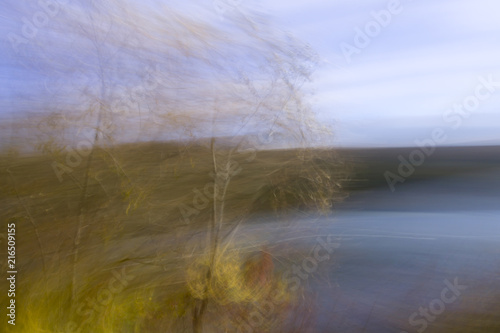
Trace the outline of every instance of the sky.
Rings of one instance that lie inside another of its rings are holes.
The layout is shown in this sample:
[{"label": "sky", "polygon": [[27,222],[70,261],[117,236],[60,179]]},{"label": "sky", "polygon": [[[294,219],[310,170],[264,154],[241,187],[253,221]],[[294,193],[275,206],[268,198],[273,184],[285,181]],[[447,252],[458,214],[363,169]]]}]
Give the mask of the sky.
[{"label": "sky", "polygon": [[[442,145],[475,144],[500,144],[500,21],[498,17],[500,2],[492,0],[405,0],[397,1],[367,0],[361,1],[339,0],[330,1],[310,0],[273,1],[237,0],[216,0],[202,12],[189,2],[174,2],[174,6],[180,6],[196,20],[207,13],[220,22],[232,11],[261,11],[271,17],[275,25],[288,31],[313,47],[322,61],[313,76],[314,91],[313,105],[322,121],[332,125],[334,136],[332,144],[339,146],[413,146],[425,140],[433,140],[436,132],[443,133],[438,143]],[[53,24],[64,8],[72,7],[72,0],[60,0],[58,7],[40,7],[40,4],[21,5],[9,0],[0,12],[0,34],[2,38],[0,105],[3,111],[0,115],[5,122],[5,114],[15,112],[35,98],[27,93],[41,83],[33,69],[20,66],[11,40],[12,32],[20,34],[25,19],[34,20],[37,13],[42,11],[55,16],[48,24]],[[44,88],[57,95],[67,94],[68,76],[51,80],[51,86]],[[136,6],[149,6],[154,10],[166,2],[151,0]],[[44,43],[44,31],[39,31],[38,43]],[[28,58],[32,66],[36,59]],[[57,60],[64,64],[64,56]],[[73,72],[71,80],[78,79]]]},{"label": "sky", "polygon": [[[438,129],[445,131],[446,140],[442,140],[441,145],[472,144],[500,144],[500,21],[498,17],[500,2],[489,0],[470,1],[460,0],[381,1],[377,0],[349,1],[292,0],[268,2],[270,11],[278,17],[281,24],[312,45],[322,56],[324,64],[316,73],[317,94],[316,98],[317,108],[323,117],[334,124],[337,144],[347,146],[409,146],[426,139],[432,139],[432,133]],[[481,78],[492,81],[495,86],[491,95],[475,101],[475,91],[482,83]],[[461,114],[460,106],[466,109]]]}]

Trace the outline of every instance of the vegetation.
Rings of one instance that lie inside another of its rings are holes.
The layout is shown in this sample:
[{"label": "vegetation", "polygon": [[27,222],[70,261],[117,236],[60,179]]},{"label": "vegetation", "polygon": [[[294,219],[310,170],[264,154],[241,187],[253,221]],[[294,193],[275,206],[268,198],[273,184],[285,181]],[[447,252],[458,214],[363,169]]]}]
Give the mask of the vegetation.
[{"label": "vegetation", "polygon": [[[232,176],[232,183],[225,193],[226,208],[219,246],[213,262],[204,240],[213,202],[193,204],[196,193],[203,193],[204,185],[214,180],[209,177],[211,153],[205,142],[192,143],[187,151],[184,144],[148,143],[96,148],[89,172],[83,164],[64,176],[60,183],[52,166],[53,160],[46,155],[2,155],[1,162],[3,220],[16,222],[19,239],[18,257],[23,275],[17,300],[24,310],[20,312],[16,329],[27,332],[60,331],[102,332],[131,331],[157,331],[188,332],[193,330],[193,314],[204,299],[208,300],[204,331],[218,331],[213,327],[241,325],[259,304],[279,304],[258,328],[261,333],[287,324],[285,318],[293,311],[299,311],[299,304],[294,302],[302,291],[290,292],[280,275],[294,255],[286,248],[272,246],[272,269],[262,270],[262,276],[250,279],[248,274],[261,268],[260,242],[243,244],[233,235],[243,223],[252,223],[259,215],[272,213],[285,224],[286,216],[297,211],[326,209],[340,198],[333,182],[318,185],[308,172],[312,170],[324,174],[326,179],[338,180],[340,176],[334,155],[331,151],[318,150],[313,153],[324,155],[320,160],[292,158],[304,152],[299,150],[260,151],[251,162],[245,162],[249,154],[234,154],[234,160],[242,170]],[[77,291],[72,291],[73,257],[75,229],[82,227],[77,266]],[[75,216],[79,211],[82,183],[88,177],[88,189],[84,202],[82,226],[75,224]],[[315,192],[323,196],[305,198],[307,186],[315,186]],[[206,284],[206,271],[211,270],[210,286]]]},{"label": "vegetation", "polygon": [[[38,60],[32,70],[44,69],[46,86],[52,87],[58,81],[66,82],[59,90],[49,89],[25,116],[31,121],[10,124],[22,134],[12,137],[2,160],[2,197],[6,220],[19,222],[20,254],[26,276],[18,302],[26,305],[24,312],[19,311],[19,325],[24,332],[53,331],[134,331],[209,332],[233,324],[240,330],[241,323],[259,303],[283,300],[255,330],[261,332],[276,330],[276,325],[285,325],[297,295],[288,291],[280,276],[280,266],[265,252],[257,252],[251,260],[235,239],[238,229],[256,213],[276,212],[283,218],[297,210],[326,212],[340,198],[338,164],[331,151],[310,148],[328,139],[331,132],[317,121],[308,101],[310,79],[319,59],[309,46],[276,28],[256,10],[227,12],[221,24],[213,9],[197,3],[195,15],[173,5],[161,9],[130,2],[123,3],[110,0],[97,3],[68,5],[54,19],[57,23],[49,26],[29,55]],[[260,273],[258,280],[266,283],[246,282],[249,266]],[[25,139],[41,154],[24,155]]]}]

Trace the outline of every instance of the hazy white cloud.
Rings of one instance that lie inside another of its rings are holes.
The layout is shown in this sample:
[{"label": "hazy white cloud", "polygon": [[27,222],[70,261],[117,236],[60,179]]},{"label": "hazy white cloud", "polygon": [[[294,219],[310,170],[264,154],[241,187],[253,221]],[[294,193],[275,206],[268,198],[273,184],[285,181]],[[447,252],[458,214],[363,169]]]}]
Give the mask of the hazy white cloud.
[{"label": "hazy white cloud", "polygon": [[[315,75],[317,88],[316,105],[322,117],[333,122],[336,127],[338,141],[347,144],[389,144],[400,145],[411,144],[417,134],[442,124],[442,115],[444,111],[473,92],[479,77],[491,74],[500,82],[500,45],[497,40],[500,33],[499,2],[491,0],[470,1],[466,0],[410,1],[400,0],[402,11],[391,18],[391,24],[381,28],[380,34],[370,38],[370,44],[352,56],[351,62],[347,62],[340,47],[343,42],[353,45],[357,27],[362,30],[373,18],[370,13],[387,8],[388,1],[316,1],[293,0],[288,8],[288,2],[274,2],[274,14],[288,24],[288,28],[317,48],[325,63]],[[483,102],[479,110],[463,123],[461,130],[456,132],[454,142],[479,141],[495,136],[500,144],[500,136],[494,128],[500,118],[500,97],[493,97]],[[477,130],[481,125],[485,128],[484,132]]]}]

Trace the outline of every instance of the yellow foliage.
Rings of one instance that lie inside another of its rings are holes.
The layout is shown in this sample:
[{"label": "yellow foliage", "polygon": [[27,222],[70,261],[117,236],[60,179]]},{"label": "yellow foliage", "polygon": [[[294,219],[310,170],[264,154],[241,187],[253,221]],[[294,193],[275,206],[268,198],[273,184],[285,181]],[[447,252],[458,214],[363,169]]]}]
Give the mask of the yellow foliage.
[{"label": "yellow foliage", "polygon": [[237,251],[228,251],[226,250],[215,258],[210,282],[208,285],[207,273],[209,269],[210,258],[207,254],[199,258],[187,269],[187,282],[190,293],[194,298],[201,299],[207,298],[221,305],[226,305],[230,303],[238,303],[238,304],[258,302],[270,297],[270,292],[273,291],[273,298],[283,300],[290,299],[289,293],[286,289],[286,285],[281,279],[274,277],[264,285],[253,286],[245,282],[245,270],[241,254]]}]

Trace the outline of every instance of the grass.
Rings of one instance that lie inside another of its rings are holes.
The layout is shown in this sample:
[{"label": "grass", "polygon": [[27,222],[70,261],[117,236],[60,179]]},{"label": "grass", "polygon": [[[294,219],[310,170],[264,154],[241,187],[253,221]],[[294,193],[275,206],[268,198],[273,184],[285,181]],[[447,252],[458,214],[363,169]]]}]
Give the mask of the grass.
[{"label": "grass", "polygon": [[[54,161],[69,166],[63,153],[49,155],[4,153],[0,160],[0,200],[2,204],[2,220],[16,223],[16,252],[18,276],[16,299],[18,305],[15,332],[192,332],[192,310],[205,288],[209,290],[209,307],[205,322],[205,332],[221,331],[215,327],[225,327],[229,330],[245,326],[253,312],[265,303],[276,304],[259,325],[258,332],[274,331],[288,321],[291,313],[299,311],[295,299],[306,294],[304,290],[293,292],[286,290],[281,274],[285,267],[277,263],[266,285],[256,289],[244,283],[244,267],[250,252],[232,241],[224,241],[224,250],[217,255],[214,276],[210,286],[205,286],[203,276],[207,260],[205,234],[211,215],[211,153],[207,146],[199,142],[185,146],[178,143],[153,142],[97,148],[90,170],[87,195],[83,202],[82,234],[76,270],[76,286],[72,286],[72,254],[85,171],[85,162],[70,164],[71,172],[63,174],[60,182],[53,168]],[[238,153],[233,156],[234,170],[225,201],[224,232],[256,215],[272,213],[284,219],[298,210],[325,211],[341,199],[340,190],[343,168],[332,151],[322,150],[305,151],[309,158],[303,159],[304,151],[296,150],[258,151],[250,163],[248,153]],[[274,255],[283,262],[290,260],[290,255],[285,251]],[[11,328],[3,317],[3,327]],[[223,148],[219,153],[221,159],[226,152]],[[72,288],[77,291],[72,297]]]}]

